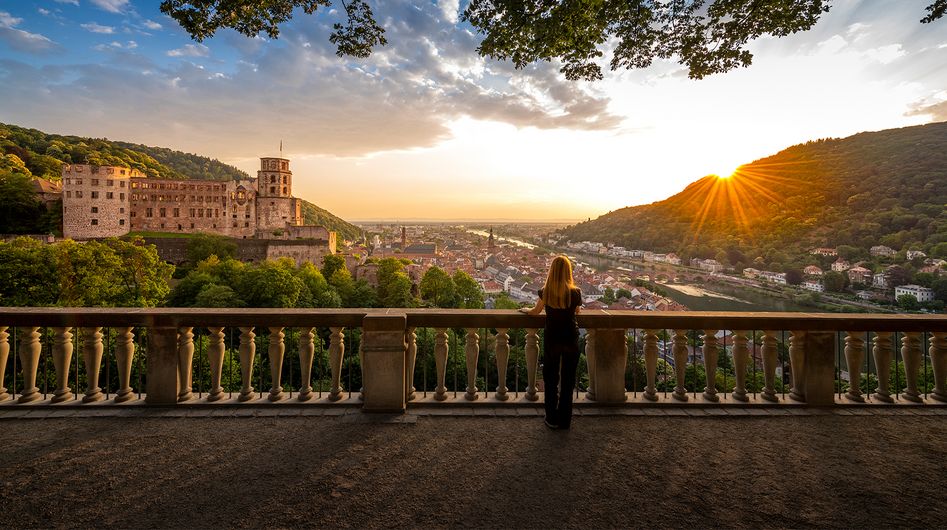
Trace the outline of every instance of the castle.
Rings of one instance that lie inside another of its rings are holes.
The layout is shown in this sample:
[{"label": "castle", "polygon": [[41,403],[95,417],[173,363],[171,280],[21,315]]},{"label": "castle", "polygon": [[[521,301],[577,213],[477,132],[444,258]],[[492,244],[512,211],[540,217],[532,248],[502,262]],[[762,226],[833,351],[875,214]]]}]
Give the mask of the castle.
[{"label": "castle", "polygon": [[[147,177],[136,170],[117,166],[65,165],[63,169],[63,237],[78,240],[121,236],[131,232],[158,232],[188,234],[208,233],[242,239],[287,240],[279,247],[290,247],[295,240],[312,246],[317,242],[324,249],[316,254],[335,253],[336,233],[321,226],[302,225],[301,200],[292,196],[292,173],[289,168],[289,160],[282,158],[261,158],[261,167],[255,180],[212,181],[204,180],[173,180]],[[290,257],[303,258],[312,252],[290,252]]]}]

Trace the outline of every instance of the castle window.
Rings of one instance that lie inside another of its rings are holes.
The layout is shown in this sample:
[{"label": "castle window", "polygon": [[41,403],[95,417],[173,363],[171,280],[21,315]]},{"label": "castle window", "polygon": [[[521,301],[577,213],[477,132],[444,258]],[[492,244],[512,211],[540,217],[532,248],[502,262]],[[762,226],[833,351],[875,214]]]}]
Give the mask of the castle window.
[{"label": "castle window", "polygon": [[82,198],[83,196],[83,192],[78,190],[77,190],[75,194],[76,198]]},{"label": "castle window", "polygon": [[91,198],[94,199],[95,199],[99,198],[99,195],[97,191],[92,191],[91,194]]},{"label": "castle window", "polygon": [[283,184],[287,184],[287,180],[288,180],[286,175],[285,174],[282,178],[282,182]]},{"label": "castle window", "polygon": [[72,192],[70,191],[66,191],[66,196],[67,198],[71,198],[72,196]]},{"label": "castle window", "polygon": [[119,225],[122,226],[126,225],[125,224],[125,220],[124,219],[120,219],[119,221]]},{"label": "castle window", "polygon": [[99,169],[99,167],[97,166],[92,166],[90,169],[91,173],[98,173]]},{"label": "castle window", "polygon": [[162,217],[166,217],[166,209],[164,208],[160,208],[159,211],[159,216]]},{"label": "castle window", "polygon": [[98,186],[99,184],[99,179],[91,179],[91,185],[94,186]]},{"label": "castle window", "polygon": [[180,216],[180,212],[179,208],[174,208],[173,211],[173,215],[174,217],[178,217]]},{"label": "castle window", "polygon": [[249,222],[245,222],[245,227],[249,227]]},{"label": "castle window", "polygon": [[71,184],[71,180],[72,179],[68,178],[63,179],[65,180],[65,184]]},{"label": "castle window", "polygon": [[124,214],[125,212],[125,208],[123,207],[121,208],[120,209],[120,214]]},{"label": "castle window", "polygon": [[275,186],[271,186],[270,188],[270,192],[271,194],[275,194],[276,192],[276,188]]},{"label": "castle window", "polygon": [[199,209],[198,212],[198,216],[199,218],[203,218],[204,216],[204,211],[203,209]]},{"label": "castle window", "polygon": [[[110,179],[109,178],[106,182],[106,185],[109,186],[114,186],[114,180]],[[111,170],[110,171],[111,173]]]},{"label": "castle window", "polygon": [[283,189],[283,194],[287,194],[287,187],[284,186]]},{"label": "castle window", "polygon": [[285,161],[281,163],[283,171],[284,170],[288,170],[288,162],[285,162]]},{"label": "castle window", "polygon": [[119,187],[124,188],[125,186],[125,181],[120,181],[119,183]]},{"label": "castle window", "polygon": [[[137,189],[139,187],[139,183],[135,182],[133,183],[131,183],[131,187],[135,189]],[[124,182],[123,183],[124,185]]]},{"label": "castle window", "polygon": [[153,209],[151,208],[146,208],[146,217],[153,217]]},{"label": "castle window", "polygon": [[196,213],[196,211],[194,208],[190,208],[192,209],[189,209],[189,216],[191,217],[195,217]]},{"label": "castle window", "polygon": [[82,185],[83,183],[83,179],[79,178],[76,179],[76,184],[78,185]]},{"label": "castle window", "polygon": [[113,192],[107,192],[106,194],[106,198],[109,199],[113,199],[114,197],[114,196]]},{"label": "castle window", "polygon": [[160,223],[160,228],[163,228],[161,229],[165,228],[165,224],[164,223]]},{"label": "castle window", "polygon": [[96,219],[92,219],[91,221],[91,225],[95,226],[98,225],[98,220]]},{"label": "castle window", "polygon": [[91,213],[98,213],[98,207],[91,207]]},{"label": "castle window", "polygon": [[195,228],[195,224],[193,223],[191,223],[190,226],[191,229]]},{"label": "castle window", "polygon": [[121,169],[120,172],[121,175],[125,175],[126,173],[125,169]]},{"label": "castle window", "polygon": [[133,210],[130,212],[130,216],[134,218],[135,216],[136,218],[137,214],[135,210]]},{"label": "castle window", "polygon": [[125,193],[120,193],[120,200],[125,200]]},{"label": "castle window", "polygon": [[206,217],[209,218],[212,216],[212,209],[208,208],[206,210]]},{"label": "castle window", "polygon": [[220,217],[219,213],[219,209],[215,209],[214,212],[214,217]]},{"label": "castle window", "polygon": [[233,224],[233,228],[237,228],[238,226],[238,225],[235,221]]},{"label": "castle window", "polygon": [[270,175],[270,183],[275,183],[276,181],[276,176],[274,175]]},{"label": "castle window", "polygon": [[114,168],[110,167],[106,170],[107,174],[113,174],[114,172]]}]

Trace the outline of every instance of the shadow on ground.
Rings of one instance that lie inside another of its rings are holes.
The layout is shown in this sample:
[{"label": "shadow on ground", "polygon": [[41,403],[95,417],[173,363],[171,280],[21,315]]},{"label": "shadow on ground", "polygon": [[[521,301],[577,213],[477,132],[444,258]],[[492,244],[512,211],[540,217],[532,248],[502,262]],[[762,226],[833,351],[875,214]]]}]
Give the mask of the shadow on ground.
[{"label": "shadow on ground", "polygon": [[385,423],[326,417],[268,418],[93,418],[2,421],[3,449],[0,455],[0,520],[13,527],[479,527],[553,528],[664,527],[941,527],[947,519],[947,437],[941,416],[850,417],[828,416],[741,418],[644,417],[579,417],[571,432],[549,432],[538,418],[419,417],[416,423]]}]

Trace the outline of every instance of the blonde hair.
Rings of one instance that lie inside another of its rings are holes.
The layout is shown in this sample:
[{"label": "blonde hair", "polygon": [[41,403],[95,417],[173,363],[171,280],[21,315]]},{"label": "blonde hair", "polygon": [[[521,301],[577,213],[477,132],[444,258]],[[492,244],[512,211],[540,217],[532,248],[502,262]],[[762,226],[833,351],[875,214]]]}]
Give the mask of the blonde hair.
[{"label": "blonde hair", "polygon": [[571,303],[571,290],[575,288],[572,272],[572,266],[570,261],[565,255],[559,255],[552,262],[543,290],[543,303],[548,306],[555,308],[564,309],[570,307]]}]

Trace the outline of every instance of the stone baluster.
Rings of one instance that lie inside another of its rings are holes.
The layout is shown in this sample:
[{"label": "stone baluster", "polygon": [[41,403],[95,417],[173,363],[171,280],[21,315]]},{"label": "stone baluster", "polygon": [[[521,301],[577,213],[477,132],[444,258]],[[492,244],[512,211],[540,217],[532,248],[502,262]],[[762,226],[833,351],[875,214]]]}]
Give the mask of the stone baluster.
[{"label": "stone baluster", "polygon": [[495,398],[500,401],[505,401],[509,399],[508,390],[506,383],[508,362],[510,352],[508,328],[497,328],[497,334],[495,338],[495,347],[494,347],[496,359],[498,376],[498,386],[496,387]]},{"label": "stone baluster", "polygon": [[716,336],[717,330],[704,330],[702,354],[703,353],[706,381],[706,385],[703,394],[703,398],[712,402],[718,402],[719,398],[716,388],[716,375],[719,352],[719,343]]},{"label": "stone baluster", "polygon": [[194,345],[193,338],[194,336],[192,327],[180,327],[178,331],[177,356],[178,356],[178,380],[179,388],[177,402],[185,402],[193,399],[192,384]]},{"label": "stone baluster", "polygon": [[268,355],[270,362],[272,384],[268,398],[269,401],[273,402],[280,401],[283,397],[283,389],[281,381],[282,371],[285,349],[283,327],[270,327],[268,351]]},{"label": "stone baluster", "polygon": [[929,340],[930,346],[929,350],[934,380],[934,387],[931,394],[932,399],[942,402],[947,402],[947,386],[945,386],[945,378],[947,378],[947,333],[941,332],[933,332]]},{"label": "stone baluster", "polygon": [[439,401],[447,400],[446,375],[449,350],[447,328],[435,328],[435,338],[434,353],[436,368],[437,385],[435,391],[435,399]]},{"label": "stone baluster", "polygon": [[297,397],[298,401],[307,401],[311,399],[313,395],[313,389],[311,385],[311,373],[314,360],[315,348],[314,340],[315,336],[313,327],[305,327],[300,329],[298,344],[299,350],[299,355],[301,382],[301,387]]},{"label": "stone baluster", "polygon": [[864,402],[864,398],[860,386],[861,367],[864,360],[864,350],[865,342],[860,332],[846,332],[844,353],[849,374],[849,388],[845,395],[848,400],[856,402]]},{"label": "stone baluster", "polygon": [[802,402],[806,402],[805,389],[805,351],[806,331],[791,331],[789,352],[790,360],[790,370],[792,386],[789,397],[794,400]]},{"label": "stone baluster", "polygon": [[732,395],[735,400],[743,402],[750,401],[747,394],[745,381],[746,377],[747,364],[749,359],[748,336],[748,331],[742,330],[736,330],[732,332],[732,340],[733,344],[732,351],[735,376],[735,385]]},{"label": "stone baluster", "polygon": [[74,335],[71,333],[72,327],[57,327],[53,329],[54,333],[52,349],[53,362],[56,373],[56,388],[51,399],[51,403],[59,403],[72,400],[74,396],[72,389],[68,386],[72,356],[74,348],[72,340]]},{"label": "stone baluster", "polygon": [[26,403],[40,400],[43,396],[39,393],[39,389],[36,385],[37,374],[41,348],[39,327],[19,327],[18,332],[19,339],[18,352],[21,363],[21,369],[23,373],[24,387],[18,400],[19,403]]},{"label": "stone baluster", "polygon": [[254,399],[254,388],[252,384],[253,366],[255,358],[256,348],[254,327],[240,327],[240,341],[239,350],[242,381],[242,385],[240,393],[238,397],[238,402],[246,402]]},{"label": "stone baluster", "polygon": [[889,384],[890,378],[890,367],[893,354],[892,332],[876,332],[873,341],[873,356],[877,371],[878,381],[878,385],[872,397],[882,402],[891,403],[893,399],[890,394]]},{"label": "stone baluster", "polygon": [[539,350],[538,339],[538,329],[527,329],[525,349],[525,353],[528,377],[528,384],[525,397],[530,401],[535,401],[539,399],[536,381],[536,377],[538,365]]},{"label": "stone baluster", "polygon": [[82,328],[83,345],[82,352],[84,364],[86,369],[87,389],[83,398],[83,403],[96,402],[104,399],[104,396],[98,384],[103,352],[102,334],[101,327]]},{"label": "stone baluster", "polygon": [[331,401],[337,401],[343,399],[343,391],[341,385],[341,372],[344,355],[344,338],[343,327],[330,327],[329,361],[332,379],[331,389],[328,398]]},{"label": "stone baluster", "polygon": [[[776,370],[778,357],[777,354],[777,339],[775,330],[763,330],[761,340],[762,343],[760,348],[762,360],[764,377],[764,387],[760,395],[764,400],[772,402],[778,402],[778,399],[775,387]],[[794,372],[796,367],[793,367]]]},{"label": "stone baluster", "polygon": [[211,379],[211,387],[207,397],[208,402],[214,402],[223,399],[224,394],[222,384],[222,373],[225,354],[224,327],[207,327],[209,334],[208,351],[208,361]]},{"label": "stone baluster", "polygon": [[593,401],[596,399],[595,394],[595,384],[596,380],[595,373],[595,350],[594,345],[595,333],[595,329],[587,329],[586,338],[585,352],[587,363],[587,369],[589,380],[588,390],[586,394],[586,398]]},{"label": "stone baluster", "polygon": [[[658,398],[656,388],[656,369],[659,350],[658,343],[658,336],[659,330],[651,329],[644,330],[643,349],[646,371],[646,386],[642,396],[649,401],[656,401]],[[627,359],[627,341],[625,341],[625,356]]]},{"label": "stone baluster", "polygon": [[686,372],[688,360],[688,355],[687,330],[681,329],[675,329],[672,341],[672,352],[675,368],[676,385],[672,397],[679,401],[688,401],[687,390],[685,386],[686,380]]},{"label": "stone baluster", "polygon": [[477,400],[479,396],[476,384],[477,369],[479,353],[479,336],[477,333],[477,328],[466,328],[465,358],[466,362],[467,384],[465,396],[465,400],[472,401]]},{"label": "stone baluster", "polygon": [[4,386],[6,365],[8,360],[10,347],[9,340],[8,326],[0,326],[0,402],[10,399],[10,395],[7,388]]},{"label": "stone baluster", "polygon": [[907,332],[902,335],[902,347],[901,351],[905,369],[906,387],[900,396],[905,400],[918,403],[923,402],[917,387],[917,381],[919,374],[922,359],[921,338],[921,332]]},{"label": "stone baluster", "polygon": [[119,378],[119,389],[116,393],[114,400],[117,404],[134,399],[134,395],[133,390],[130,384],[132,367],[135,351],[134,335],[132,327],[121,327],[117,329],[114,351]]},{"label": "stone baluster", "polygon": [[413,401],[416,397],[416,389],[414,385],[414,381],[417,352],[417,336],[415,327],[408,327],[405,334],[406,352],[405,391],[406,395],[405,397],[406,401]]}]

